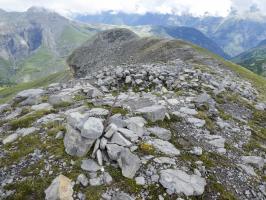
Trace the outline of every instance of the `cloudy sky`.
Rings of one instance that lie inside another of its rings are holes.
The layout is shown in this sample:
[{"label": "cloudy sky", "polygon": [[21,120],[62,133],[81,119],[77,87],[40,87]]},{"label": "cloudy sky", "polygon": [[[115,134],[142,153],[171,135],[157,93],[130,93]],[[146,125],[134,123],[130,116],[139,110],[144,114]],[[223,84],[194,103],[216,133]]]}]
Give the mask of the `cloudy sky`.
[{"label": "cloudy sky", "polygon": [[202,15],[207,12],[212,15],[216,15],[225,16],[230,12],[231,8],[237,9],[240,13],[250,9],[250,7],[255,8],[259,8],[262,13],[266,13],[266,0],[0,0],[0,8],[10,11],[23,11],[32,6],[46,7],[47,8],[58,12],[64,15],[68,15],[70,13],[98,13],[102,11],[112,10],[117,11],[123,11],[129,13],[144,13],[148,12],[167,13],[173,13],[177,14],[184,13],[190,13],[196,15]]}]

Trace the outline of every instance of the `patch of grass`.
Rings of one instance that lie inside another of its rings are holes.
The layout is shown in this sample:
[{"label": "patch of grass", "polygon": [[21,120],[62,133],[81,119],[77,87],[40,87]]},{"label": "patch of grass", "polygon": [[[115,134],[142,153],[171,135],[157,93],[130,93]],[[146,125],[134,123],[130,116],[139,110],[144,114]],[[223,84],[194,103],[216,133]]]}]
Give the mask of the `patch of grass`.
[{"label": "patch of grass", "polygon": [[220,194],[219,199],[224,200],[237,200],[237,199],[234,195],[234,194],[230,192],[230,191],[225,188],[223,184],[215,182],[212,181],[210,185],[211,190],[215,191]]},{"label": "patch of grass", "polygon": [[24,168],[21,170],[20,175],[25,176],[23,177],[32,176],[38,176],[40,171],[40,170],[44,169],[45,164],[44,161],[45,160],[42,160],[38,161],[38,162],[34,164],[29,166],[29,167]]},{"label": "patch of grass", "polygon": [[73,101],[81,101],[86,99],[86,96],[83,94],[77,94],[79,95],[75,95],[73,99],[75,100]]},{"label": "patch of grass", "polygon": [[123,176],[121,170],[117,168],[111,167],[113,166],[109,166],[108,165],[107,170],[110,174],[112,177],[114,182],[113,182],[112,186],[116,188],[119,188],[125,192],[129,193],[130,194],[139,194],[142,189],[142,186],[136,184],[135,180],[134,179],[130,179]]},{"label": "patch of grass", "polygon": [[219,109],[218,108],[219,114],[219,116],[224,120],[228,120],[232,119],[232,116],[231,115],[224,112],[223,110]]},{"label": "patch of grass", "polygon": [[11,164],[15,163],[30,153],[32,153],[35,149],[39,148],[40,144],[40,136],[35,134],[33,134],[24,137],[17,141],[10,144],[5,145],[5,149],[7,152],[7,156],[3,158],[0,158],[0,167],[7,166],[11,165]]},{"label": "patch of grass", "polygon": [[14,190],[16,191],[15,194],[7,198],[7,200],[16,200],[35,199],[43,199],[45,198],[45,194],[44,192],[47,187],[51,184],[52,178],[50,177],[37,177],[39,176],[36,177],[27,179],[23,181],[10,184],[6,186],[5,187],[6,190]]},{"label": "patch of grass", "polygon": [[154,155],[156,151],[155,150],[153,146],[147,143],[141,143],[139,146],[139,150],[142,154],[143,153],[147,155]]},{"label": "patch of grass", "polygon": [[51,113],[53,111],[43,110],[39,110],[41,111],[36,111],[34,112],[17,119],[13,120],[9,123],[13,131],[14,130],[15,130],[19,128],[25,128],[31,126],[32,123],[43,116]]},{"label": "patch of grass", "polygon": [[123,108],[118,107],[114,107],[113,109],[112,107],[112,114],[120,114],[124,115],[128,114],[128,110],[127,110]]},{"label": "patch of grass", "polygon": [[197,115],[198,118],[205,120],[206,123],[205,126],[210,132],[214,132],[216,130],[216,126],[213,119],[206,114],[206,112],[200,111],[199,111]]},{"label": "patch of grass", "polygon": [[53,106],[55,109],[65,108],[70,106],[73,104],[70,102],[63,102],[59,103]]},{"label": "patch of grass", "polygon": [[56,82],[60,82],[65,80],[69,80],[71,78],[71,74],[70,71],[60,71],[62,72],[55,73],[43,78],[41,78],[37,80],[32,82],[22,83],[18,84],[14,86],[7,87],[0,91],[0,104],[4,103],[11,99],[13,97],[19,92],[25,90],[33,88],[38,88],[47,86],[52,83]]}]

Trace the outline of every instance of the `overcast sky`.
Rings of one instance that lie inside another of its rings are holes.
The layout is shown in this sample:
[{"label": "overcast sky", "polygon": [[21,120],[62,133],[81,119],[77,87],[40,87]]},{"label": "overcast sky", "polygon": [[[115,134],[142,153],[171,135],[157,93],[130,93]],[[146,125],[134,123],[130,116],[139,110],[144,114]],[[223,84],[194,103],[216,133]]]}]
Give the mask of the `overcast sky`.
[{"label": "overcast sky", "polygon": [[229,13],[232,7],[240,12],[242,12],[250,9],[251,5],[254,8],[259,8],[262,13],[266,13],[266,0],[0,0],[0,8],[10,11],[25,11],[28,7],[34,6],[45,7],[60,13],[64,15],[68,15],[70,13],[98,13],[102,11],[112,10],[117,11],[123,11],[129,13],[140,13],[142,14],[147,12],[166,13],[173,13],[177,14],[184,13],[190,13],[194,15],[202,15],[206,12],[212,15],[216,15],[225,16]]}]

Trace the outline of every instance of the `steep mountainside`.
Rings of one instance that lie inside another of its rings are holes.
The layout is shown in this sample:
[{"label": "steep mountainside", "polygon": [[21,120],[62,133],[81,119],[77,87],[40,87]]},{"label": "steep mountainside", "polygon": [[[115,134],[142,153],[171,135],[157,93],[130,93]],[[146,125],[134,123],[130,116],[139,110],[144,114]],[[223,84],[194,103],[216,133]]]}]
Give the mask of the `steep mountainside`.
[{"label": "steep mountainside", "polygon": [[233,58],[232,61],[237,63],[245,67],[254,72],[263,76],[266,76],[266,40],[263,40],[258,46],[247,51]]},{"label": "steep mountainside", "polygon": [[178,40],[141,38],[129,30],[120,28],[101,32],[72,53],[68,61],[76,78],[42,87],[37,83],[36,88],[21,91],[10,100],[0,106],[0,199],[14,200],[19,199],[75,199],[80,200],[89,199],[98,200],[177,199],[206,199],[210,200],[223,199],[266,199],[265,169],[266,91],[265,79],[239,66],[226,61],[197,46]]},{"label": "steep mountainside", "polygon": [[243,15],[236,13],[232,13],[228,16],[224,18],[220,17],[205,16],[201,17],[194,17],[190,15],[183,15],[155,14],[149,13],[142,15],[134,14],[116,13],[109,11],[111,12],[104,12],[100,14],[90,15],[76,15],[75,18],[80,21],[90,23],[100,23],[124,25],[162,25],[183,26],[196,28],[205,34],[214,41],[230,56],[235,56],[245,51],[258,45],[263,40],[266,38],[266,17],[253,11],[248,12]]},{"label": "steep mountainside", "polygon": [[1,72],[0,79],[0,83],[5,83],[27,81],[37,79],[46,75],[66,69],[64,58],[74,49],[90,37],[94,30],[90,30],[63,17],[53,12],[40,8],[31,8],[26,12],[0,12],[0,68]]}]

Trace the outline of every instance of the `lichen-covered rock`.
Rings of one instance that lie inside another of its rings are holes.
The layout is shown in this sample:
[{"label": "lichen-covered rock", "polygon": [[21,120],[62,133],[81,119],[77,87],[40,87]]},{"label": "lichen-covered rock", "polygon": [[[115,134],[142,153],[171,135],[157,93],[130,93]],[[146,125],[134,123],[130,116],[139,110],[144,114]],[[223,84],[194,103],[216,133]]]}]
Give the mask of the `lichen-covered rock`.
[{"label": "lichen-covered rock", "polygon": [[60,175],[54,179],[51,184],[45,191],[45,199],[48,200],[73,200],[73,196],[72,198],[73,192],[73,186],[70,179],[63,175]]}]

